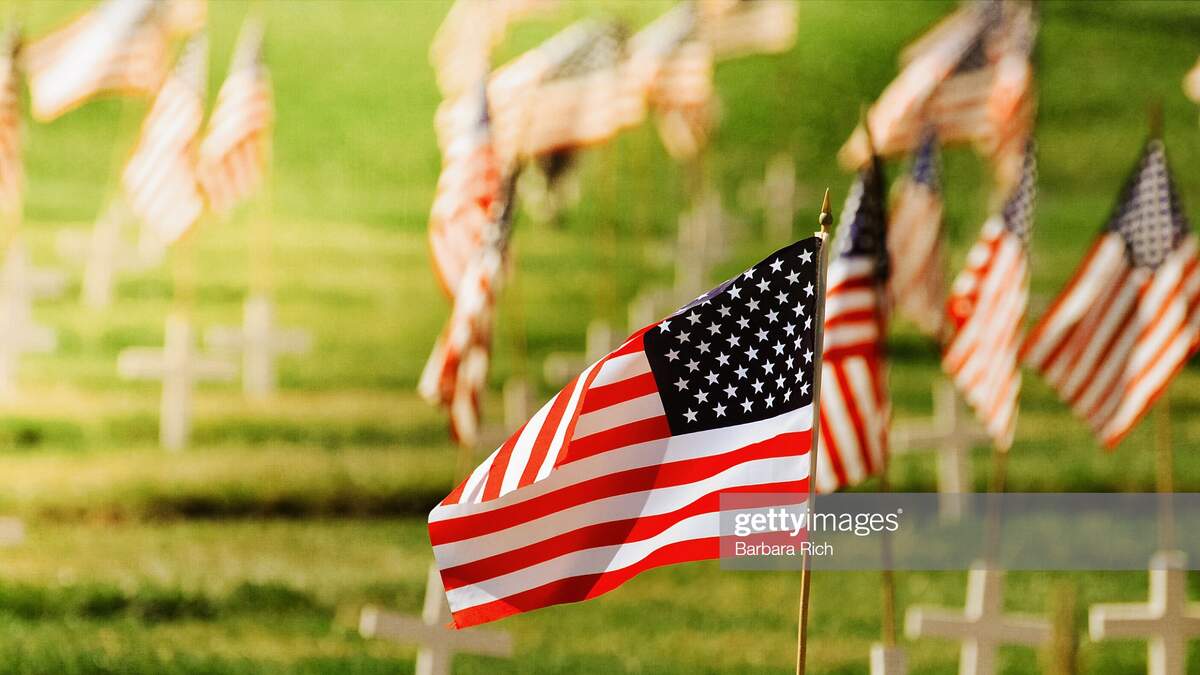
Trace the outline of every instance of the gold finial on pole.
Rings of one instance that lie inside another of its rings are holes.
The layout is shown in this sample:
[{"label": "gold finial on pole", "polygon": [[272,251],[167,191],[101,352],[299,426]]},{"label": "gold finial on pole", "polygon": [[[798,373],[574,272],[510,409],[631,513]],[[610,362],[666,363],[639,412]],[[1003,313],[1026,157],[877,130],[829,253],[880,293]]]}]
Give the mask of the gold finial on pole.
[{"label": "gold finial on pole", "polygon": [[826,187],[818,220],[820,228],[819,233],[823,236],[827,235],[829,227],[833,224],[833,219],[831,213],[830,190]]}]

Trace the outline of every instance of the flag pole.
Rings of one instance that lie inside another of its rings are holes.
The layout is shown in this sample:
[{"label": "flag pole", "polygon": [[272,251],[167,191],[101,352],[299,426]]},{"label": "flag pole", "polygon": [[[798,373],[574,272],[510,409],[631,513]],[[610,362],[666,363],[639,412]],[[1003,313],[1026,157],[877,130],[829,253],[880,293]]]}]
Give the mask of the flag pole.
[{"label": "flag pole", "polygon": [[[895,576],[892,569],[893,559],[893,551],[889,534],[884,531],[881,541],[881,578],[882,608],[881,635],[884,646],[890,648],[895,647],[897,642],[896,597]],[[868,119],[869,107],[865,104],[860,107],[860,124],[864,131],[868,152],[868,162],[876,162],[876,150]],[[887,493],[891,490],[888,474],[890,463],[890,455],[885,452],[880,473],[879,488],[881,493]],[[887,218],[886,204],[883,217]]]},{"label": "flag pole", "polygon": [[[819,263],[817,279],[817,299],[815,311],[814,350],[816,356],[813,385],[810,463],[808,478],[808,488],[807,511],[812,512],[816,496],[816,478],[820,425],[820,396],[823,355],[823,344],[826,274],[828,262],[828,229],[832,221],[829,189],[826,187],[818,221],[820,229],[815,236],[820,240]],[[807,649],[807,630],[810,611],[811,579],[812,573],[810,555],[802,552],[801,584],[796,665],[796,675],[804,675],[806,671]]]}]

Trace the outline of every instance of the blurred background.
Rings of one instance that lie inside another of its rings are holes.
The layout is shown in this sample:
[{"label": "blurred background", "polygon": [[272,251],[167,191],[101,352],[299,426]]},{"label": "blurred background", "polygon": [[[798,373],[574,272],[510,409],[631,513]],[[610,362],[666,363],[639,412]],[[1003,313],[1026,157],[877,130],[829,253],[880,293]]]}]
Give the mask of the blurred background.
[{"label": "blurred background", "polygon": [[[81,309],[75,284],[61,298],[38,303],[35,318],[59,330],[58,351],[22,359],[17,392],[0,406],[0,513],[24,520],[25,540],[0,549],[0,673],[407,673],[415,649],[358,637],[358,609],[370,602],[418,613],[430,557],[424,514],[451,488],[456,456],[443,415],[416,395],[416,381],[449,309],[430,268],[425,232],[441,161],[432,121],[440,99],[427,51],[449,2],[310,1],[209,4],[210,98],[214,97],[246,11],[262,13],[277,110],[271,189],[244,216],[196,231],[198,283],[195,311],[199,325],[237,322],[247,282],[247,218],[270,218],[275,237],[276,311],[281,322],[314,332],[313,353],[280,361],[280,392],[266,402],[247,404],[236,384],[203,384],[196,392],[192,447],[174,455],[158,448],[158,384],[121,381],[113,364],[123,347],[161,344],[172,279],[165,266],[122,277],[113,307],[103,312]],[[1147,135],[1146,106],[1163,102],[1166,144],[1184,202],[1194,219],[1200,210],[1200,137],[1196,105],[1184,98],[1180,82],[1200,53],[1200,6],[1186,2],[1047,2],[1037,3],[1042,20],[1036,52],[1040,189],[1032,247],[1031,320],[1040,316],[1104,223]],[[806,1],[800,4],[796,45],[788,51],[721,62],[715,74],[721,117],[704,162],[729,216],[728,255],[708,281],[717,282],[788,242],[768,234],[755,192],[770,160],[782,152],[793,161],[798,185],[795,237],[814,230],[821,191],[831,186],[837,211],[852,179],[837,166],[835,153],[858,123],[859,111],[895,77],[899,50],[956,6],[951,2]],[[542,399],[556,390],[541,368],[550,353],[582,350],[588,321],[600,317],[625,331],[627,305],[647,284],[670,283],[677,222],[688,206],[685,174],[663,149],[653,124],[645,124],[579,156],[579,199],[548,222],[517,212],[511,279],[499,301],[485,421],[502,421],[501,385],[513,374],[525,376]],[[791,672],[799,580],[795,574],[721,572],[715,562],[652,570],[601,599],[510,618],[498,625],[515,636],[515,658],[458,657],[455,672]],[[55,243],[60,230],[90,226],[115,186],[115,160],[125,157],[146,101],[97,100],[49,124],[26,127],[26,234],[36,263],[61,266]],[[1153,424],[1144,423],[1114,452],[1104,452],[1043,381],[1027,372],[1009,471],[1009,491],[1154,491]],[[865,673],[868,646],[880,633],[879,575],[829,572],[814,579],[810,661],[813,673]],[[1046,614],[1063,582],[1079,588],[1079,628],[1091,601],[1144,601],[1146,574],[1012,573],[1007,591],[1010,609]],[[515,21],[493,61],[502,65],[581,16],[616,16],[639,28],[671,7],[670,1],[579,0]],[[967,149],[945,153],[944,188],[953,273],[987,214],[989,183],[985,164]],[[902,323],[891,334],[891,389],[897,420],[929,416],[939,358],[936,344]],[[1200,490],[1200,371],[1191,365],[1170,387],[1177,490]],[[899,603],[962,606],[966,573],[900,575]],[[1083,672],[1128,673],[1144,669],[1144,643],[1083,643]],[[20,8],[28,35],[39,36],[91,5],[77,2],[29,2]],[[955,673],[957,644],[925,640],[909,645],[912,672]],[[937,487],[932,457],[898,457],[891,473],[894,490],[927,491]],[[1031,649],[1005,648],[1004,673],[1036,672],[1046,657]],[[988,451],[975,455],[976,489],[988,485]],[[1190,671],[1200,672],[1200,649],[1192,647]]]}]

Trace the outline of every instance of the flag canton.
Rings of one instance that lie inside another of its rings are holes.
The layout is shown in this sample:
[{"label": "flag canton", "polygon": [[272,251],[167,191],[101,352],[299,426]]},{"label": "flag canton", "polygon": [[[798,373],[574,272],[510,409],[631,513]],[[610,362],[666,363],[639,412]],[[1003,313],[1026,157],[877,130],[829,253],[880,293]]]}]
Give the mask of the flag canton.
[{"label": "flag canton", "polygon": [[940,186],[939,148],[936,131],[931,127],[925,131],[919,147],[913,159],[911,170],[912,181],[925,186],[932,191],[938,191]]},{"label": "flag canton", "polygon": [[1019,182],[1005,203],[1003,211],[1003,220],[1005,227],[1019,238],[1022,243],[1028,243],[1033,227],[1033,215],[1036,196],[1037,173],[1034,143],[1031,138],[1026,144],[1021,175]]},{"label": "flag canton", "polygon": [[1148,143],[1137,168],[1127,184],[1108,226],[1109,230],[1120,234],[1125,240],[1127,253],[1133,266],[1156,268],[1182,240],[1191,227],[1173,184],[1163,143],[1155,138]]},{"label": "flag canton", "polygon": [[889,271],[888,257],[886,249],[886,228],[885,201],[882,170],[878,158],[873,158],[866,168],[862,170],[852,186],[842,213],[842,219],[838,226],[835,250],[839,257],[867,257],[875,260],[875,274],[878,279],[886,279]]},{"label": "flag canton", "polygon": [[622,58],[626,32],[624,26],[616,22],[599,22],[580,25],[579,32],[560,43],[556,43],[550,50],[549,60],[553,64],[547,71],[545,79],[550,80],[574,77],[614,67]]},{"label": "flag canton", "polygon": [[980,70],[986,67],[991,62],[989,50],[997,32],[1003,24],[1003,9],[999,0],[980,0],[976,5],[975,11],[977,18],[976,33],[967,49],[963,54],[955,68],[955,74],[961,74]]},{"label": "flag canton", "polygon": [[673,435],[737,425],[770,418],[811,404],[814,366],[814,331],[820,244],[815,236],[782,249],[743,273],[707,293],[644,333],[644,346]]}]

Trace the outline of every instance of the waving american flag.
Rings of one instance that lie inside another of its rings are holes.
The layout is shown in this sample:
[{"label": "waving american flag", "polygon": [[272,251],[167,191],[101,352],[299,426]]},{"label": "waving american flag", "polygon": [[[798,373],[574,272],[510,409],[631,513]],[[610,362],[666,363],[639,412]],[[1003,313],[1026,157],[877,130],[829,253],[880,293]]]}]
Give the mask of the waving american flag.
[{"label": "waving american flag", "polygon": [[942,226],[943,206],[940,181],[938,140],[935,129],[928,129],[915,154],[908,174],[902,178],[896,190],[887,230],[888,250],[891,254],[890,292],[897,313],[912,321],[924,332],[939,337],[943,324],[945,301],[945,257]]},{"label": "waving american flag", "polygon": [[[963,6],[903,53],[903,70],[884,91],[867,115],[875,150],[885,157],[913,150],[922,139],[925,127],[934,125],[943,144],[973,142],[992,161],[1004,190],[1011,189],[1019,179],[1024,147],[1033,122],[1034,100],[1031,55],[1036,27],[1031,4],[1019,1],[977,0]],[[858,129],[840,150],[839,159],[847,168],[856,168],[867,161],[869,153],[865,131]]]},{"label": "waving american flag", "polygon": [[239,202],[247,198],[261,184],[269,157],[271,124],[273,119],[273,108],[270,78],[262,57],[264,28],[261,22],[249,18],[242,27],[229,73],[221,87],[203,139],[199,148],[199,176],[210,205],[215,213],[227,213]]},{"label": "waving american flag", "polygon": [[62,28],[30,44],[24,52],[24,64],[29,76],[32,115],[40,121],[50,121],[97,95],[107,93],[149,95],[156,91],[166,73],[169,42],[168,28],[164,20],[165,6],[154,0],[106,0],[96,8],[80,16]]},{"label": "waving american flag", "polygon": [[[888,297],[886,291],[890,265],[886,245],[885,184],[879,159],[874,159],[858,176],[847,198],[838,228],[828,272],[820,410],[821,419],[817,477],[817,490],[827,492],[858,483],[884,468],[890,408],[886,391],[884,353]],[[809,330],[813,318],[805,317],[803,327]]]},{"label": "waving american flag", "polygon": [[943,368],[963,394],[997,447],[1003,449],[1010,447],[1016,423],[1017,401],[1021,380],[1018,361],[1021,327],[1028,299],[1028,242],[1032,232],[1036,181],[1036,166],[1032,141],[1026,147],[1021,180],[1006,200],[1001,211],[986,220],[978,240],[968,253],[966,267],[954,281],[948,303],[948,322],[953,332],[943,357]]},{"label": "waving american flag", "polygon": [[430,513],[428,529],[455,623],[460,628],[551,605],[587,599],[607,593],[642,571],[663,565],[718,557],[720,550],[719,497],[722,492],[807,494],[812,420],[812,384],[819,358],[814,352],[814,330],[804,322],[815,315],[820,242],[815,236],[779,251],[666,318],[634,333],[624,344],[589,367],[547,403]]},{"label": "waving american flag", "polygon": [[493,73],[488,84],[488,97],[491,105],[493,138],[497,154],[506,169],[519,158],[533,157],[561,150],[589,146],[606,140],[622,129],[640,123],[645,116],[645,97],[628,76],[624,66],[626,33],[622,24],[584,19],[572,25]]},{"label": "waving american flag", "polygon": [[429,239],[432,263],[437,277],[444,291],[452,298],[457,291],[465,271],[482,247],[486,231],[501,201],[502,180],[500,167],[493,148],[486,88],[481,83],[473,94],[467,94],[447,105],[439,119],[443,140],[443,161],[429,220]]},{"label": "waving american flag", "polygon": [[1147,143],[1111,217],[1074,276],[1047,313],[1032,331],[1023,349],[1023,358],[1042,374],[1107,447],[1115,447],[1158,398],[1195,349],[1200,338],[1200,274],[1196,240],[1173,183],[1162,141],[1154,138]]},{"label": "waving american flag", "polygon": [[644,90],[649,104],[656,112],[660,136],[668,152],[678,160],[694,156],[706,143],[711,124],[714,91],[712,47],[701,36],[699,8],[693,3],[680,3],[637,33],[630,41],[628,67],[631,76]]},{"label": "waving american flag", "polygon": [[143,124],[137,145],[122,174],[122,183],[129,200],[130,206],[158,241],[168,245],[180,239],[201,216],[204,206],[196,173],[196,145],[203,119],[207,67],[207,39],[202,35],[193,38],[184,49],[173,71],[161,88]]}]

